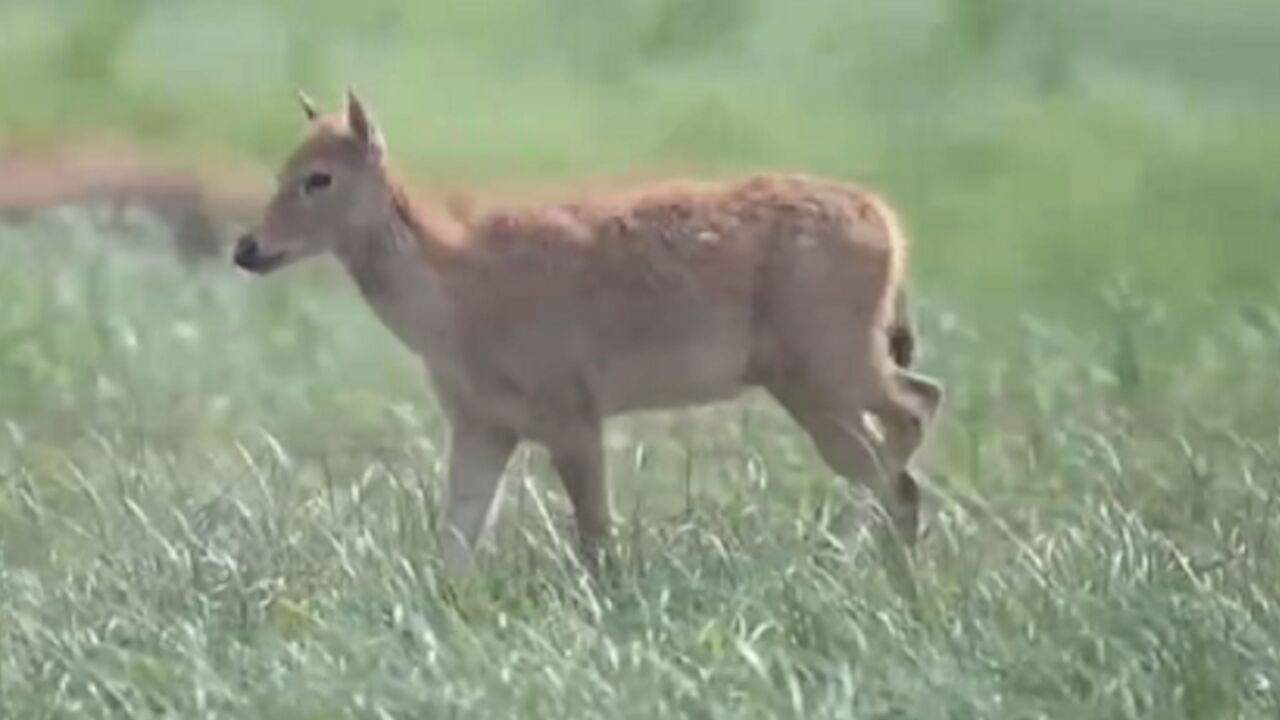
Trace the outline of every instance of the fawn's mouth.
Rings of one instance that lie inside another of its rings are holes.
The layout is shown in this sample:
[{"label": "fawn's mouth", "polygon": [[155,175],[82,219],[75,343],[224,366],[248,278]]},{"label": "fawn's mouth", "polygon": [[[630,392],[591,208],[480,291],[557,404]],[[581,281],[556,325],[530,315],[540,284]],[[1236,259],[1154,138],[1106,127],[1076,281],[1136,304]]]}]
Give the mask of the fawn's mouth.
[{"label": "fawn's mouth", "polygon": [[255,239],[249,235],[245,235],[237,242],[233,257],[234,264],[241,268],[260,275],[268,273],[282,266],[285,260],[285,253],[281,252],[272,254],[263,253]]}]

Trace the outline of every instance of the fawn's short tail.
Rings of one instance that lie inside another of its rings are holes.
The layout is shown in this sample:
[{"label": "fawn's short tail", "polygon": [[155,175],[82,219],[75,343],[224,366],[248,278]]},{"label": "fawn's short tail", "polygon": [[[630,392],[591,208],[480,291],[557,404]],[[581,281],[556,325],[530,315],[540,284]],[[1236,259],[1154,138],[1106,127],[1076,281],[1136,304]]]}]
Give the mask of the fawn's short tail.
[{"label": "fawn's short tail", "polygon": [[888,328],[890,354],[894,362],[900,367],[905,369],[911,367],[914,361],[916,353],[916,338],[910,318],[907,296],[905,286],[900,286],[897,292],[894,305],[894,314]]}]

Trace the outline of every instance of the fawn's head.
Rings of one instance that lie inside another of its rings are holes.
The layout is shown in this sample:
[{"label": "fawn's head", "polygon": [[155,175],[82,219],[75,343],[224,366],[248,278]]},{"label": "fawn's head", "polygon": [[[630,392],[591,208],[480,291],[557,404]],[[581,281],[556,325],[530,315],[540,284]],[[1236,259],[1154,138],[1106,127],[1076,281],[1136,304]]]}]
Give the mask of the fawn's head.
[{"label": "fawn's head", "polygon": [[336,248],[343,239],[363,236],[385,225],[393,196],[384,169],[386,147],[382,135],[370,115],[354,93],[348,92],[344,112],[322,115],[304,95],[298,94],[309,124],[308,136],[290,156],[279,175],[277,192],[268,205],[259,228],[239,239],[234,252],[235,265],[255,273],[265,274],[305,258]]}]

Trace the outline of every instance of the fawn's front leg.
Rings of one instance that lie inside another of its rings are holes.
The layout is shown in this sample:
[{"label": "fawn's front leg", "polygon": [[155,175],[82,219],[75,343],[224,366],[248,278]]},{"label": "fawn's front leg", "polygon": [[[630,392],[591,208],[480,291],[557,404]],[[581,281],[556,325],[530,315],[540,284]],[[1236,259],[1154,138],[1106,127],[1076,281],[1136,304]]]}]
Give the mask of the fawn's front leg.
[{"label": "fawn's front leg", "polygon": [[447,488],[444,509],[443,536],[441,540],[441,553],[446,574],[455,576],[471,568],[475,549],[488,533],[496,514],[504,470],[517,443],[517,436],[511,431],[463,416],[455,416],[451,422]]},{"label": "fawn's front leg", "polygon": [[578,534],[580,556],[588,570],[594,573],[598,571],[601,553],[606,550],[612,521],[610,491],[605,470],[602,430],[601,423],[597,420],[572,423],[555,434],[555,438],[547,443],[553,464],[565,488],[574,510]]}]

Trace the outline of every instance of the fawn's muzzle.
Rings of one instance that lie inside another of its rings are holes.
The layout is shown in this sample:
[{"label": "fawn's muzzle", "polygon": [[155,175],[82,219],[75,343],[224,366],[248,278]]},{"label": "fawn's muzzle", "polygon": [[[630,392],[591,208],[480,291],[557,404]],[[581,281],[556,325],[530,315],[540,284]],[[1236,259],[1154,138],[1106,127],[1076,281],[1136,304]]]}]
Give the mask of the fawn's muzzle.
[{"label": "fawn's muzzle", "polygon": [[261,250],[259,245],[252,235],[244,235],[238,241],[234,250],[233,261],[240,268],[259,274],[264,274],[280,266],[284,259],[284,253],[272,254],[264,254]]}]

